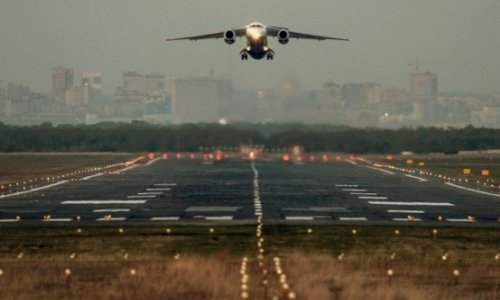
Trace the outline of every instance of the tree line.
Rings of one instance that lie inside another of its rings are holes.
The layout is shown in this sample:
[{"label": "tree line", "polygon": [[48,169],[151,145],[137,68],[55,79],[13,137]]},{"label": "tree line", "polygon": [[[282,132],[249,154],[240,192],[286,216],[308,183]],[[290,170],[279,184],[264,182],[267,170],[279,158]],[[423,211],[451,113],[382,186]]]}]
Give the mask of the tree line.
[{"label": "tree line", "polygon": [[263,145],[267,150],[288,148],[292,145],[303,145],[306,151],[314,152],[329,151],[359,154],[364,153],[398,153],[404,151],[411,151],[416,153],[469,151],[495,149],[500,149],[500,129],[478,128],[470,126],[463,128],[438,128],[428,127],[392,129],[354,128],[343,126],[291,124],[253,124],[247,123],[223,125],[215,124],[189,124],[162,126],[139,122],[130,123],[102,123],[94,125],[64,125],[54,126],[49,123],[33,126],[11,126],[0,123],[0,152],[133,152],[156,151],[185,151],[192,152],[220,147],[230,147],[235,148],[243,144]]}]

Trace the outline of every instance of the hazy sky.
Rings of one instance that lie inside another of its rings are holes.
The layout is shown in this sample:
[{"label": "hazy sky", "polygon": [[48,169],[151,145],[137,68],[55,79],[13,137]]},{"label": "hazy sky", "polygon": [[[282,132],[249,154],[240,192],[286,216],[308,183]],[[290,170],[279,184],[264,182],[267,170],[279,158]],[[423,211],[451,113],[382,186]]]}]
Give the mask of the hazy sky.
[{"label": "hazy sky", "polygon": [[[51,85],[51,69],[55,66],[73,67],[78,81],[83,71],[102,71],[106,93],[111,93],[116,86],[121,85],[122,71],[135,70],[140,72],[165,74],[167,78],[208,75],[212,67],[216,76],[233,79],[237,87],[247,86],[253,89],[269,88],[287,79],[294,79],[302,88],[320,88],[324,81],[334,81],[339,83],[371,81],[388,86],[408,87],[409,64],[416,60],[433,64],[421,67],[438,73],[439,91],[454,91],[496,93],[500,91],[500,0],[494,0],[299,0],[274,1],[207,0],[0,0],[0,81],[0,87],[10,82],[22,83],[39,92],[49,92]],[[351,42],[291,40],[287,45],[281,45],[275,40],[269,41],[276,54],[274,61],[240,61],[239,52],[244,46],[243,38],[230,46],[220,40],[192,42],[188,41],[166,42],[164,38],[215,32],[245,25],[253,21],[259,21],[271,25],[285,26],[295,31],[350,38]]]}]

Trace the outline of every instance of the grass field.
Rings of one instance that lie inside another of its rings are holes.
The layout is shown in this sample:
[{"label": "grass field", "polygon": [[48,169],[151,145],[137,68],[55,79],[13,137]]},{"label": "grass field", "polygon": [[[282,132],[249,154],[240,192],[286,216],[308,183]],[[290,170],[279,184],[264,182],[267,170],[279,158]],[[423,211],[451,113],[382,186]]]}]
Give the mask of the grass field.
[{"label": "grass field", "polygon": [[[243,257],[249,257],[249,279],[248,288],[251,299],[261,299],[284,295],[272,262],[274,256],[280,257],[283,269],[288,279],[288,283],[299,299],[500,299],[500,261],[494,258],[500,250],[500,236],[498,228],[439,228],[435,235],[429,227],[400,227],[397,235],[394,227],[357,227],[355,236],[349,226],[319,226],[313,227],[272,225],[264,228],[265,245],[264,268],[258,267],[255,226],[217,226],[211,234],[208,226],[182,226],[164,227],[123,227],[121,234],[118,226],[102,227],[83,227],[79,233],[76,228],[0,228],[0,267],[3,273],[0,277],[0,298],[31,299],[35,298],[82,299],[239,299],[241,282],[240,263]],[[71,270],[71,276],[64,275],[66,268]],[[391,278],[386,274],[390,268],[394,273]],[[453,270],[458,270],[461,274],[455,278]],[[265,289],[262,283],[263,279],[269,281]],[[267,276],[263,276],[263,270],[268,270]]]},{"label": "grass field", "polygon": [[136,154],[116,153],[22,153],[15,153],[13,154],[0,154],[0,185],[24,181],[27,180],[51,176],[58,176],[70,172],[92,167],[107,166],[105,165],[121,162],[133,157],[140,156]]}]

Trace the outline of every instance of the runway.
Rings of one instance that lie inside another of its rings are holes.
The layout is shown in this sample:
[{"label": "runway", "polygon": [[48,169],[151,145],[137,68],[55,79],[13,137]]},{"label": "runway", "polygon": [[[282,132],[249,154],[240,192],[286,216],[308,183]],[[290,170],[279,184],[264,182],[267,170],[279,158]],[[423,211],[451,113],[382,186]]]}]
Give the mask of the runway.
[{"label": "runway", "polygon": [[500,226],[500,194],[473,190],[469,188],[443,182],[435,178],[410,175],[375,167],[351,160],[286,163],[279,160],[255,160],[231,159],[218,162],[184,159],[156,159],[144,164],[132,166],[109,174],[98,173],[75,181],[63,181],[13,195],[4,195],[0,200],[0,224],[30,225],[44,223],[75,225],[116,223],[153,224],[239,224],[254,223],[257,215],[263,215],[267,223],[296,224],[431,224],[440,225],[461,224],[465,226]]}]

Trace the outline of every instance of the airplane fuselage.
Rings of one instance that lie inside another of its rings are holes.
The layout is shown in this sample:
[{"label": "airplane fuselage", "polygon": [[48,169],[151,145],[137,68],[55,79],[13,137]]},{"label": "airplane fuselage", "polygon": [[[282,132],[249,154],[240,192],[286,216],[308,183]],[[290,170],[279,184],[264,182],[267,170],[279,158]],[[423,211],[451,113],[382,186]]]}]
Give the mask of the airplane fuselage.
[{"label": "airplane fuselage", "polygon": [[242,50],[242,52],[246,53],[253,58],[258,60],[263,58],[267,56],[268,59],[272,59],[273,51],[268,47],[267,32],[266,28],[262,23],[254,22],[247,27],[246,30],[247,45],[245,49]]}]

